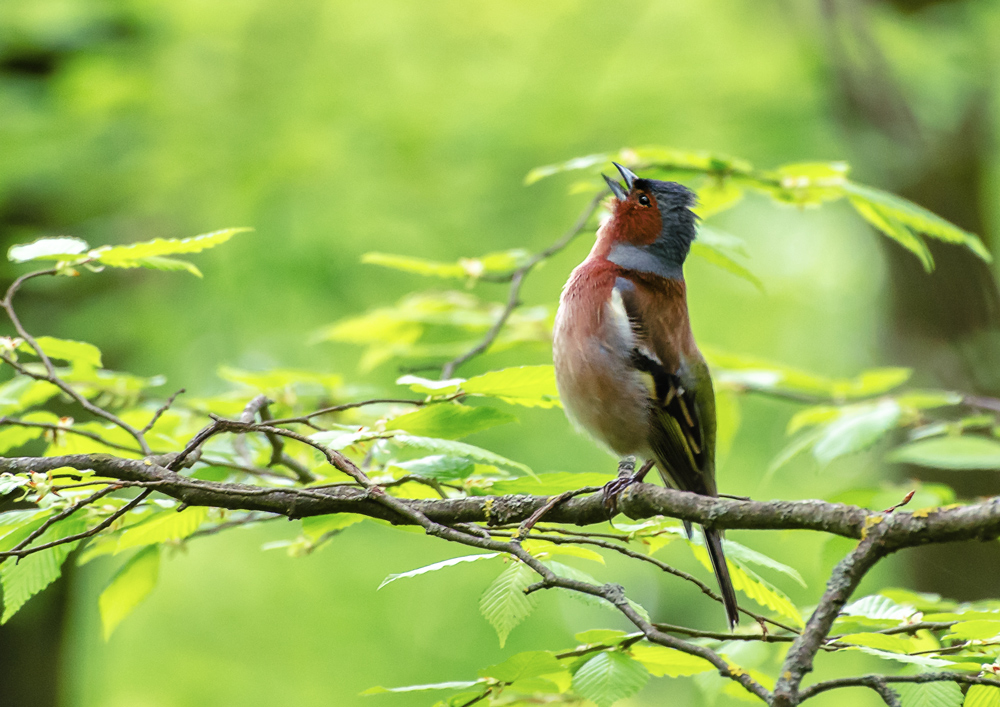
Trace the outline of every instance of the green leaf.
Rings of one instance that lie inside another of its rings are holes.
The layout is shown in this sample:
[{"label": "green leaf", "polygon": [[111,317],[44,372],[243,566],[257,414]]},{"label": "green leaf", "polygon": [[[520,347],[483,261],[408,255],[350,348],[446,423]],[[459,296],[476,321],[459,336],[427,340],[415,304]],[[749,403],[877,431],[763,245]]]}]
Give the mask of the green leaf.
[{"label": "green leaf", "polygon": [[121,567],[99,598],[99,606],[102,622],[104,639],[107,641],[120,623],[146,598],[155,586],[158,578],[160,558],[159,545],[153,545],[140,551]]},{"label": "green leaf", "polygon": [[517,417],[493,407],[483,406],[472,407],[458,403],[442,403],[423,407],[390,419],[384,424],[387,430],[403,430],[412,434],[454,440],[493,427],[517,421]]},{"label": "green leaf", "polygon": [[926,209],[896,195],[852,182],[847,182],[844,187],[856,209],[859,203],[866,205],[884,219],[894,220],[912,232],[920,233],[945,242],[966,246],[985,262],[991,262],[991,255],[977,236],[958,227]]},{"label": "green leaf", "polygon": [[[697,202],[693,210],[702,221],[733,207],[741,201],[745,191],[731,180],[723,179],[711,179],[697,190]],[[699,228],[699,233],[704,227]]]},{"label": "green leaf", "polygon": [[491,493],[500,495],[509,494],[554,495],[567,491],[590,486],[602,486],[616,478],[615,474],[607,474],[583,472],[550,472],[538,474],[534,477],[522,477],[514,479],[505,479],[493,482],[490,488]]},{"label": "green leaf", "polygon": [[618,651],[600,652],[582,665],[575,673],[573,679],[573,689],[582,696],[592,701],[599,707],[610,707],[616,702],[636,694],[648,681],[650,676],[643,664]]},{"label": "green leaf", "polygon": [[897,625],[913,615],[914,611],[913,606],[901,605],[886,596],[878,595],[870,595],[844,606],[840,613],[842,617],[850,617],[854,620],[865,619],[872,621],[877,625],[887,624],[889,626]]},{"label": "green leaf", "polygon": [[8,259],[13,262],[27,262],[33,260],[68,260],[83,253],[90,248],[87,242],[75,237],[69,237],[42,238],[28,244],[13,245],[8,252]]},{"label": "green leaf", "polygon": [[208,516],[208,507],[196,506],[179,511],[172,508],[155,513],[148,518],[125,529],[119,537],[116,550],[116,554],[130,548],[172,541],[180,541],[197,531]]},{"label": "green leaf", "polygon": [[248,228],[231,228],[182,239],[160,239],[120,246],[105,246],[91,250],[87,256],[106,266],[124,268],[149,267],[159,269],[173,269],[177,268],[190,269],[187,265],[163,257],[173,255],[200,252],[224,243],[236,234],[253,230]]},{"label": "green leaf", "polygon": [[861,451],[873,445],[899,422],[901,411],[899,406],[895,401],[886,399],[873,404],[849,406],[842,408],[838,418],[825,426],[821,435],[813,447],[813,455],[821,465],[825,466],[836,458]]},{"label": "green leaf", "polygon": [[896,684],[891,686],[899,695],[902,707],[960,707],[965,699],[959,684],[948,681],[939,681],[920,684]]},{"label": "green leaf", "polygon": [[397,385],[407,385],[415,392],[431,395],[449,395],[458,392],[465,379],[460,378],[456,378],[444,380],[436,380],[428,379],[408,374],[401,377],[396,380]]},{"label": "green leaf", "polygon": [[328,515],[307,517],[302,520],[303,533],[312,541],[317,541],[328,534],[343,530],[366,519],[364,515],[349,513],[336,513]]},{"label": "green leaf", "polygon": [[[728,556],[727,563],[734,588],[740,591],[758,603],[794,621],[799,625],[803,625],[801,614],[784,593],[748,568]],[[712,567],[707,550],[703,545],[688,541],[692,551],[702,565],[711,571]]]},{"label": "green leaf", "polygon": [[631,655],[638,661],[655,677],[676,677],[693,675],[716,669],[714,666],[703,658],[664,646],[648,644],[638,644],[630,648]]},{"label": "green leaf", "polygon": [[478,278],[486,274],[506,274],[524,264],[531,255],[521,248],[507,251],[490,253],[476,258],[461,258],[457,262],[447,263],[418,257],[372,252],[362,255],[361,262],[367,264],[373,264],[411,273],[448,279]]},{"label": "green leaf", "polygon": [[625,631],[605,629],[592,629],[574,634],[574,639],[582,644],[598,644],[615,645],[619,643],[629,635]]},{"label": "green leaf", "polygon": [[725,555],[743,563],[750,563],[779,572],[791,578],[804,588],[807,586],[800,573],[794,568],[784,564],[764,554],[731,540],[724,540]]},{"label": "green leaf", "polygon": [[996,687],[981,685],[971,685],[965,697],[964,707],[1000,707],[1000,688]]},{"label": "green leaf", "polygon": [[248,371],[226,366],[220,366],[217,373],[220,378],[258,392],[279,394],[290,389],[302,390],[306,393],[325,394],[338,389],[343,385],[343,377],[337,374],[323,373],[293,369],[271,369],[264,371]]},{"label": "green leaf", "polygon": [[926,467],[959,470],[1000,469],[1000,442],[988,438],[972,435],[963,435],[931,438],[915,441],[897,448],[887,458],[888,462],[907,463]]},{"label": "green leaf", "polygon": [[[6,472],[0,475],[0,496],[3,496],[28,485],[30,481],[27,477],[11,474]],[[0,431],[0,438],[2,438],[3,433]],[[17,430],[24,428],[13,428]],[[2,440],[0,440],[0,445],[2,445]]]},{"label": "green leaf", "polygon": [[[45,588],[60,576],[62,563],[80,541],[74,541],[28,555],[16,563],[12,560],[5,561],[0,567],[0,583],[3,589],[3,613],[0,624],[6,623],[32,596]],[[82,518],[71,517],[53,524],[33,543],[39,545],[58,540],[84,531],[85,524]]]},{"label": "green leaf", "polygon": [[525,465],[506,458],[484,449],[462,442],[398,433],[386,438],[394,445],[412,451],[449,456],[520,473],[531,475],[531,469]]},{"label": "green leaf", "polygon": [[396,469],[400,469],[406,473],[431,479],[448,480],[465,479],[476,471],[476,464],[465,459],[444,455],[431,455],[403,462],[394,462],[391,466]]},{"label": "green leaf", "polygon": [[[29,442],[43,435],[44,429],[36,427],[23,427],[12,425],[0,429],[0,454],[6,454],[9,450],[18,448]],[[1,495],[10,491],[0,492]]]},{"label": "green leaf", "polygon": [[906,654],[914,651],[914,641],[909,636],[889,635],[874,633],[856,633],[844,635],[837,641],[853,645],[864,646],[892,653]]},{"label": "green leaf", "polygon": [[[560,577],[589,584],[593,586],[599,586],[603,584],[589,574],[569,565],[549,559],[543,560],[543,564]],[[616,607],[610,602],[600,597],[563,588],[558,588],[557,592],[585,605],[616,611]],[[646,620],[650,620],[649,614],[644,607],[632,600],[627,600],[629,605]]]},{"label": "green leaf", "polygon": [[469,394],[495,397],[509,403],[530,407],[552,408],[559,405],[558,391],[556,387],[554,369],[553,365],[537,365],[533,366],[522,366],[493,371],[468,379],[460,387]]},{"label": "green leaf", "polygon": [[970,621],[962,621],[956,624],[951,627],[946,639],[977,640],[992,639],[1000,634],[1000,620],[972,620]]},{"label": "green leaf", "polygon": [[732,257],[724,252],[705,243],[697,240],[691,244],[690,254],[702,258],[708,262],[748,282],[762,292],[765,291],[762,281],[747,268]]},{"label": "green leaf", "polygon": [[470,555],[453,558],[435,563],[409,571],[401,573],[390,574],[383,580],[377,589],[380,589],[394,581],[403,578],[409,578],[421,575],[460,564],[495,558],[500,553],[485,553],[487,554]]},{"label": "green leaf", "polygon": [[537,538],[526,539],[522,544],[523,548],[533,556],[540,559],[545,559],[557,556],[569,556],[605,564],[604,557],[597,552],[588,548],[576,545],[554,543],[550,541]]},{"label": "green leaf", "polygon": [[535,594],[525,595],[525,589],[538,580],[535,573],[526,565],[520,562],[514,562],[504,570],[485,591],[480,600],[480,611],[497,632],[502,649],[511,630],[521,623],[534,609],[536,603]]},{"label": "green leaf", "polygon": [[[102,364],[101,353],[99,349],[91,344],[83,342],[62,339],[46,336],[36,337],[36,342],[49,358],[68,362],[74,367],[100,368]],[[34,350],[26,342],[18,346],[19,350],[34,354]]]},{"label": "green leaf", "polygon": [[516,654],[501,663],[479,670],[479,676],[485,678],[493,678],[505,683],[512,683],[517,681],[565,671],[566,669],[552,653],[547,651],[530,651]]},{"label": "green leaf", "polygon": [[453,681],[439,683],[415,685],[391,688],[387,688],[379,686],[369,688],[359,694],[363,696],[386,693],[401,693],[425,691],[438,690],[444,690],[465,689],[474,686],[481,681]]}]

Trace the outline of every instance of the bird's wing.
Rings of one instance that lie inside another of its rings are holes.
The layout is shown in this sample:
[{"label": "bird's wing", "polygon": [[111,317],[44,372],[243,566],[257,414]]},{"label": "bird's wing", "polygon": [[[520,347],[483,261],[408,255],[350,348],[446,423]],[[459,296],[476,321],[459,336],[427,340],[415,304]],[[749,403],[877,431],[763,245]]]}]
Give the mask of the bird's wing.
[{"label": "bird's wing", "polygon": [[664,473],[678,489],[711,495],[715,494],[713,459],[714,447],[714,399],[707,367],[702,358],[690,361],[667,345],[667,332],[657,332],[656,327],[661,326],[656,317],[644,317],[635,285],[625,278],[617,278],[613,296],[615,303],[619,303],[627,317],[633,337],[632,363],[636,370],[647,375],[652,409],[650,445]]}]

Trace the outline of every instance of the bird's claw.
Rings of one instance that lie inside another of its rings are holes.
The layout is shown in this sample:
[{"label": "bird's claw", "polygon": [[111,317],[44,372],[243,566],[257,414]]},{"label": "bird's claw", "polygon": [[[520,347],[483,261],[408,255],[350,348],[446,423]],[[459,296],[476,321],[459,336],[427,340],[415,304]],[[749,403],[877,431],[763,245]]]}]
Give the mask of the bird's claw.
[{"label": "bird's claw", "polygon": [[604,485],[602,493],[603,499],[602,505],[609,520],[618,513],[618,500],[622,493],[632,484],[642,481],[652,465],[648,462],[637,472],[635,468],[635,458],[627,457],[619,462],[618,469],[618,477]]}]

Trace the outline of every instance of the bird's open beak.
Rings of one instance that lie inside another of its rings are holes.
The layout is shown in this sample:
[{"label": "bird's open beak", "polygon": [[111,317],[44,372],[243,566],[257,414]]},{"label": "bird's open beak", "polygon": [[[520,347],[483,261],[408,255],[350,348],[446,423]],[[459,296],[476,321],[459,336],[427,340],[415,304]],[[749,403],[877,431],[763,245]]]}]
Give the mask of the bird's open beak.
[{"label": "bird's open beak", "polygon": [[614,165],[618,170],[623,178],[628,189],[631,190],[633,186],[634,181],[640,177],[627,168],[617,163],[613,162]]},{"label": "bird's open beak", "polygon": [[627,200],[627,194],[619,182],[603,174],[602,176],[617,199],[623,201]]}]

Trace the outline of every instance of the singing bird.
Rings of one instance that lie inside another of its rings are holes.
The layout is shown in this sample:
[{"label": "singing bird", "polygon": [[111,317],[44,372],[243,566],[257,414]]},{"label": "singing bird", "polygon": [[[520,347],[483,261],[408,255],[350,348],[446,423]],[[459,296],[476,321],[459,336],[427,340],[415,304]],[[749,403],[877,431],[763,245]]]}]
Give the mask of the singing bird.
[{"label": "singing bird", "polygon": [[[604,176],[614,196],[612,218],[602,226],[590,254],[572,273],[563,290],[555,322],[553,352],[558,391],[569,418],[620,457],[637,456],[648,461],[641,472],[628,481],[640,480],[654,461],[665,484],[684,491],[716,497],[715,466],[716,419],[714,394],[709,369],[692,336],[682,267],[696,234],[693,193],[680,184],[640,178],[628,169],[615,163],[626,185]],[[738,622],[738,605],[723,553],[719,530],[703,528],[705,541],[720,588],[731,630]]]}]

